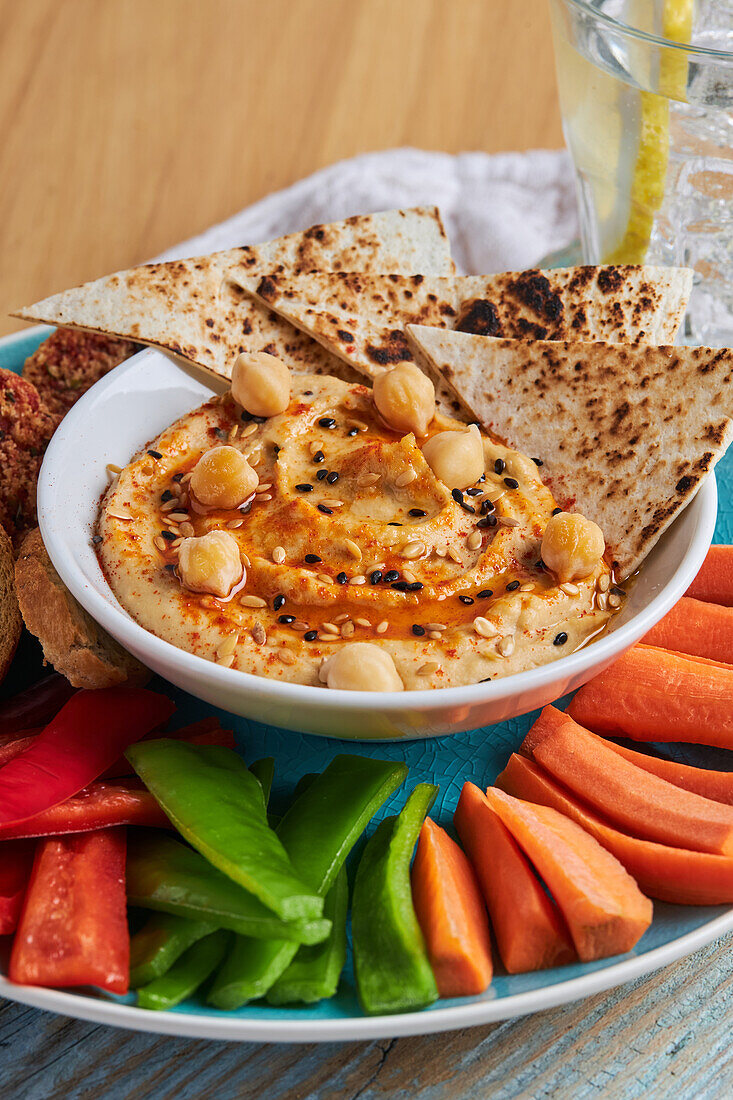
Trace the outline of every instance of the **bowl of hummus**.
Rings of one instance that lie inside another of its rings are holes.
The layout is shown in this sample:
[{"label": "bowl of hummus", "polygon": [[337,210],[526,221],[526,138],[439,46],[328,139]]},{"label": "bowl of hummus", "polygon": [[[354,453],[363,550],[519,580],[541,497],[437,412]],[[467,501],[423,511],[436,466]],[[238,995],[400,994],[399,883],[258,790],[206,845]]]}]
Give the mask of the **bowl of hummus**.
[{"label": "bowl of hummus", "polygon": [[227,387],[216,394],[157,351],[148,350],[129,360],[86,394],[66,417],[47,450],[38,490],[42,536],[59,574],[81,604],[136,657],[180,687],[229,711],[286,728],[343,738],[427,737],[484,726],[533,709],[582,684],[651,628],[684,592],[710,546],[717,496],[712,476],[661,539],[632,583],[620,584],[609,562],[601,529],[581,513],[561,507],[542,478],[542,458],[506,446],[479,427],[439,412],[430,379],[410,362],[384,372],[372,388],[325,374],[292,374],[270,356],[242,356]]}]

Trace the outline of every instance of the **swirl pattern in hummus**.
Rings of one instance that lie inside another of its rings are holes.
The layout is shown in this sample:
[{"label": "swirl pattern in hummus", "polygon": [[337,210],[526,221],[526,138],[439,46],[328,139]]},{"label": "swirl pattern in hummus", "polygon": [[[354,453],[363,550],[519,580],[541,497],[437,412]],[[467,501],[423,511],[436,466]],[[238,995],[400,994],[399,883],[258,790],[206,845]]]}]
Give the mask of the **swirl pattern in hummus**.
[{"label": "swirl pattern in hummus", "polygon": [[[296,376],[287,411],[262,422],[242,412],[229,395],[212,400],[171,426],[127,465],[108,489],[100,512],[98,550],[104,572],[119,601],[142,626],[182,649],[239,670],[280,680],[320,686],[319,667],[345,640],[368,641],[387,648],[407,689],[436,688],[474,683],[542,665],[576,649],[603,628],[609,617],[609,573],[604,561],[585,579],[561,586],[540,560],[542,533],[556,505],[534,461],[483,436],[487,473],[465,492],[451,491],[434,475],[413,435],[399,436],[378,419],[369,388],[318,375]],[[254,498],[238,510],[197,512],[185,486],[201,454],[222,442],[238,447],[256,469],[260,481]],[[181,538],[226,529],[238,542],[246,578],[225,600],[183,588],[175,568]],[[429,434],[466,427],[437,413]]]}]

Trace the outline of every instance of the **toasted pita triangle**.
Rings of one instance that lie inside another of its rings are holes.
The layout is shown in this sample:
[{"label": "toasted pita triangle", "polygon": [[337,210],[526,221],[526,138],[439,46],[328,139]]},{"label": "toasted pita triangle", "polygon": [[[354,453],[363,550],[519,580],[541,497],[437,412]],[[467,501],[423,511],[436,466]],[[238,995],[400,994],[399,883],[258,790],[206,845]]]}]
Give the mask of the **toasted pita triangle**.
[{"label": "toasted pita triangle", "polygon": [[543,460],[542,474],[561,505],[582,512],[601,526],[620,580],[634,572],[670,523],[692,498],[733,439],[733,349],[626,346],[608,343],[524,342],[441,331],[431,327],[411,326],[407,331],[416,348],[461,396],[484,427],[518,450]]},{"label": "toasted pita triangle", "polygon": [[288,272],[270,274],[260,278],[250,275],[239,281],[244,289],[366,376],[374,376],[386,367],[413,357],[403,329],[411,323],[514,339],[583,340],[605,339],[620,343],[672,343],[685,310],[692,283],[691,269],[635,266],[607,266],[504,273],[499,275],[438,277],[423,275],[328,273],[317,272],[297,277]]},{"label": "toasted pita triangle", "polygon": [[[266,349],[281,357],[296,371],[345,375],[337,359],[266,307],[256,304],[239,289],[239,283],[246,274],[288,270],[294,274],[315,269],[452,273],[455,269],[437,208],[416,208],[356,217],[289,235],[261,245],[236,248],[202,257],[146,265],[120,272],[53,296],[15,313],[23,319],[98,331],[156,346],[225,378],[230,377],[233,361],[241,351]],[[358,380],[358,376],[348,373],[348,380]]]}]

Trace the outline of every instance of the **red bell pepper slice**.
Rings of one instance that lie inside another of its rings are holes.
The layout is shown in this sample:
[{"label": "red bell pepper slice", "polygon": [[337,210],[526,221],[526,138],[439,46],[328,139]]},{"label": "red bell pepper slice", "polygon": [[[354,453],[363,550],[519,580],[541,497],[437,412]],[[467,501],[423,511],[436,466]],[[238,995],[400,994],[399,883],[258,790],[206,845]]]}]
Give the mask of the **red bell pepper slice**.
[{"label": "red bell pepper slice", "polygon": [[57,673],[52,673],[19,693],[0,704],[0,734],[9,734],[32,727],[45,725],[77,691],[65,678]]},{"label": "red bell pepper slice", "polygon": [[35,848],[35,843],[28,840],[19,840],[3,844],[0,850],[0,935],[6,935],[15,931],[32,868]]},{"label": "red bell pepper slice", "polygon": [[126,913],[125,880],[126,837],[124,829],[107,829],[82,835],[40,840],[10,959],[9,978],[18,984],[60,987],[92,985],[120,994],[127,993],[129,981],[129,936]]},{"label": "red bell pepper slice", "polygon": [[15,734],[0,738],[0,767],[7,763],[19,755],[33,744],[35,739],[42,731],[42,727],[38,729],[24,731],[20,734],[16,735]]},{"label": "red bell pepper slice", "polygon": [[75,795],[109,768],[127,747],[167,720],[175,709],[171,699],[144,689],[115,687],[92,691],[80,691],[68,701],[30,747],[0,769],[0,826],[22,822]]},{"label": "red bell pepper slice", "polygon": [[[18,824],[0,827],[0,839],[52,836],[93,831],[114,826],[131,825],[159,828],[172,828],[169,820],[150,792],[133,779],[123,784],[110,784],[103,782],[95,782],[62,803],[56,805]],[[5,849],[3,845],[0,849],[0,869]]]}]

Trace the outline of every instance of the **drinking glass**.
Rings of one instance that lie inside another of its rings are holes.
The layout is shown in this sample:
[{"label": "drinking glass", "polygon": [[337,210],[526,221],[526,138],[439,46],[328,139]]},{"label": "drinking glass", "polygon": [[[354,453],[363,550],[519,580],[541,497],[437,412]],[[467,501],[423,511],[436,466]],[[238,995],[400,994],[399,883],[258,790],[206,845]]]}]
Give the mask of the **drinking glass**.
[{"label": "drinking glass", "polygon": [[690,266],[696,275],[683,335],[685,342],[717,346],[733,344],[733,0],[550,0],[559,94],[565,136],[575,169],[584,262],[591,263],[641,263]]}]

